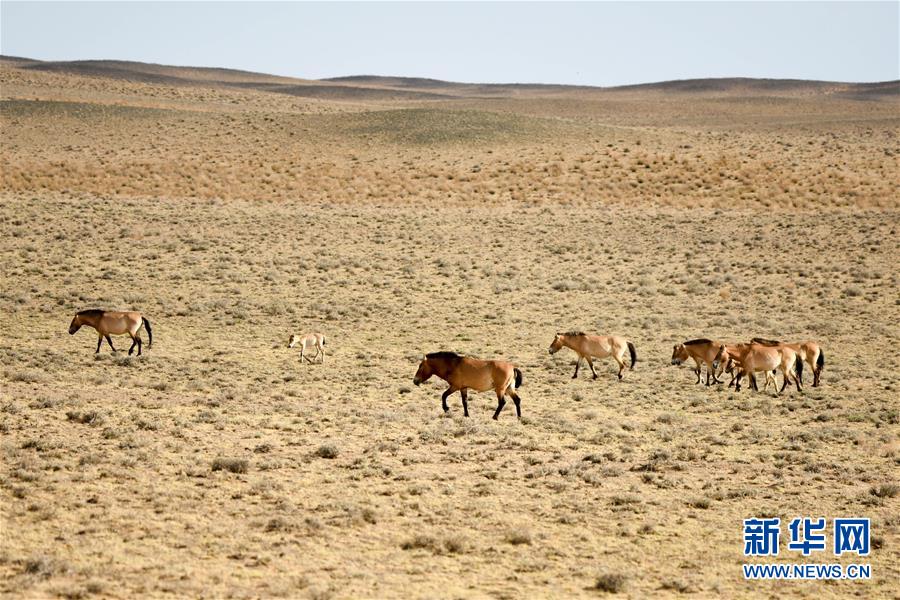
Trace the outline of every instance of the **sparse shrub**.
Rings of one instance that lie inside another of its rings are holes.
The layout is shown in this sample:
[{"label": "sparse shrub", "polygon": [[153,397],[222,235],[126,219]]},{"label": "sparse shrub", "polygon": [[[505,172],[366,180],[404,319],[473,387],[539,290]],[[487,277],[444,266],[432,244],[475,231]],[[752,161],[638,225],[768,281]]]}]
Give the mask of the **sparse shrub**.
[{"label": "sparse shrub", "polygon": [[157,431],[160,427],[159,423],[155,421],[150,421],[143,419],[138,419],[135,423],[136,427],[141,430],[152,431]]},{"label": "sparse shrub", "polygon": [[672,590],[682,594],[686,594],[692,592],[692,588],[686,582],[679,580],[666,580],[661,585],[661,589],[666,590]]},{"label": "sparse shrub", "polygon": [[236,458],[218,457],[212,463],[212,471],[226,470],[233,473],[247,473],[249,466],[247,459]]},{"label": "sparse shrub", "polygon": [[68,420],[78,423],[91,425],[92,426],[98,426],[104,422],[103,416],[96,411],[81,412],[77,411],[68,411],[66,414]]},{"label": "sparse shrub", "polygon": [[5,374],[7,379],[13,382],[32,383],[41,383],[47,381],[47,377],[43,372],[32,370],[18,370],[16,371],[8,372]]},{"label": "sparse shrub", "polygon": [[889,483],[874,486],[869,491],[869,493],[874,496],[880,498],[894,498],[900,491],[900,485]]},{"label": "sparse shrub", "polygon": [[54,557],[42,556],[37,557],[32,557],[26,560],[24,566],[24,572],[29,575],[42,579],[47,579],[54,575],[64,573],[69,570],[68,564]]},{"label": "sparse shrub", "polygon": [[41,398],[30,403],[29,407],[33,409],[40,409],[53,408],[59,404],[59,400],[54,400],[47,398]]},{"label": "sparse shrub", "polygon": [[620,496],[618,495],[611,498],[611,502],[613,506],[624,506],[638,504],[640,503],[640,499],[637,497],[632,495],[628,495]]},{"label": "sparse shrub", "polygon": [[454,535],[444,539],[444,548],[448,554],[461,554],[466,552],[469,546],[468,541],[461,535]]},{"label": "sparse shrub", "polygon": [[281,517],[274,517],[268,521],[265,527],[265,531],[269,532],[288,531],[292,529],[292,526],[290,522]]},{"label": "sparse shrub", "polygon": [[708,498],[698,498],[689,502],[689,506],[699,509],[708,509],[711,505],[711,500]]},{"label": "sparse shrub", "polygon": [[551,288],[557,291],[570,291],[579,289],[579,286],[576,282],[569,280],[561,280],[553,283]]},{"label": "sparse shrub", "polygon": [[377,523],[377,514],[373,509],[369,508],[364,508],[361,512],[361,517],[366,523],[373,524]]},{"label": "sparse shrub", "polygon": [[618,573],[604,573],[597,576],[594,586],[594,589],[604,592],[611,593],[618,593],[624,590],[627,579],[625,575]]},{"label": "sparse shrub", "polygon": [[401,543],[401,549],[405,550],[420,549],[432,549],[436,547],[437,543],[433,536],[422,534],[418,534],[412,538]]},{"label": "sparse shrub", "polygon": [[321,446],[315,451],[315,455],[320,458],[330,459],[334,459],[338,456],[339,452],[336,446],[330,444],[326,444]]},{"label": "sparse shrub", "polygon": [[509,530],[504,538],[506,542],[515,545],[530,545],[533,540],[533,536],[530,530],[523,527],[518,527]]}]

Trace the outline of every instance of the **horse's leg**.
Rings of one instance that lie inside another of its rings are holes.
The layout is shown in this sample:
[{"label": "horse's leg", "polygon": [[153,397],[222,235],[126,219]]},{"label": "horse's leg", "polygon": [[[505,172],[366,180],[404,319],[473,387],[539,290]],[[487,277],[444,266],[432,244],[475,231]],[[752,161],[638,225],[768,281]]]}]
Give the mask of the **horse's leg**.
[{"label": "horse's leg", "polygon": [[743,371],[738,371],[737,375],[735,377],[735,392],[739,392],[741,388],[740,382],[743,375]]},{"label": "horse's leg", "polygon": [[512,396],[516,410],[517,416],[519,418],[521,418],[521,413],[520,398],[517,393],[513,392]]},{"label": "horse's leg", "polygon": [[697,381],[694,383],[699,384],[701,381],[701,365],[699,361],[695,358],[692,357],[695,363],[695,367],[694,371],[697,377]]},{"label": "horse's leg", "polygon": [[583,358],[580,354],[577,359],[575,371],[572,377],[573,379],[577,378],[580,365]]},{"label": "horse's leg", "polygon": [[109,334],[106,334],[105,337],[112,351],[112,352],[116,352],[116,351],[113,345],[110,337]]},{"label": "horse's leg", "polygon": [[321,364],[324,364],[324,360],[325,354],[324,346],[318,346],[318,347],[321,352],[321,358],[320,360]]},{"label": "horse's leg", "polygon": [[141,356],[142,352],[142,340],[140,336],[136,336],[136,338],[138,346],[138,356]]},{"label": "horse's leg", "polygon": [[595,371],[592,358],[589,356],[585,356],[586,360],[591,370],[594,379],[597,379],[597,375]]},{"label": "horse's leg", "polygon": [[707,366],[706,373],[706,380],[705,385],[708,386],[710,385],[710,378],[711,364],[708,362],[706,362],[706,368]]},{"label": "horse's leg", "polygon": [[753,372],[749,372],[748,375],[750,381],[751,387],[753,391],[759,392],[758,385],[755,375]]},{"label": "horse's leg", "polygon": [[462,388],[460,391],[463,406],[464,410],[464,416],[469,418],[469,414],[467,404],[467,388]]},{"label": "horse's leg", "polygon": [[619,381],[623,379],[623,372],[626,367],[625,363],[621,356],[614,356],[614,360],[618,363],[619,367],[618,376]]},{"label": "horse's leg", "polygon": [[780,389],[777,393],[779,394],[784,391],[784,390],[790,383],[791,371],[790,369],[782,368],[783,378],[783,383]]},{"label": "horse's leg", "polygon": [[712,371],[712,380],[714,384],[719,384],[723,383],[723,381],[718,379],[719,374],[715,368],[713,368]]},{"label": "horse's leg", "polygon": [[498,399],[498,405],[496,410],[493,416],[493,420],[497,420],[501,411],[506,403],[504,396],[504,392],[502,391],[497,393]]},{"label": "horse's leg", "polygon": [[129,347],[128,355],[132,354],[134,349],[137,344],[137,340],[138,338],[132,334],[130,334],[132,339],[132,344],[130,348]]},{"label": "horse's leg", "polygon": [[103,336],[102,335],[98,335],[98,340],[97,347],[95,353],[99,353],[101,345],[103,340]]},{"label": "horse's leg", "polygon": [[442,395],[441,399],[442,401],[442,408],[445,413],[449,411],[449,407],[447,403],[447,398],[453,393],[458,390],[451,385]]}]

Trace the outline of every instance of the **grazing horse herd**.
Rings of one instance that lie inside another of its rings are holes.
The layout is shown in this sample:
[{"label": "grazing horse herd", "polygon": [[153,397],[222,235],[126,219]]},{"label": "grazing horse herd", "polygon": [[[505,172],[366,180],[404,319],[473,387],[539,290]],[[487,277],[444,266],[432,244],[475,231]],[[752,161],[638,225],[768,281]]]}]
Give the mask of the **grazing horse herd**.
[{"label": "grazing horse herd", "polygon": [[[758,391],[755,374],[764,372],[766,380],[764,392],[772,382],[779,393],[793,382],[801,392],[803,363],[807,361],[813,373],[813,387],[818,387],[825,360],[824,353],[816,342],[787,343],[755,337],[748,343],[725,343],[699,337],[674,346],[670,364],[679,365],[690,359],[694,361],[697,384],[701,382],[702,364],[707,366],[706,385],[724,382],[717,377],[725,372],[733,375],[729,386],[740,392],[742,378],[747,377],[753,390]],[[461,397],[465,416],[469,416],[467,403],[469,390],[480,392],[494,390],[499,401],[492,419],[497,420],[508,396],[514,402],[517,416],[521,418],[521,400],[517,391],[523,384],[522,372],[510,362],[499,360],[484,360],[443,351],[427,354],[420,363],[412,383],[417,386],[436,375],[450,385],[441,396],[443,411],[450,411],[446,398],[458,391]],[[572,378],[577,378],[582,361],[586,361],[596,380],[593,359],[612,357],[619,366],[618,379],[623,379],[626,351],[630,357],[629,369],[633,369],[637,359],[635,345],[624,337],[592,335],[577,331],[556,334],[549,348],[551,356],[566,346],[579,355]],[[129,356],[137,346],[139,356],[142,350],[141,329],[146,329],[149,339],[148,348],[152,347],[151,323],[138,312],[116,312],[93,309],[78,312],[71,322],[69,333],[74,334],[84,325],[94,328],[98,335],[97,354],[104,338],[115,353],[110,335],[129,335],[132,340]],[[299,345],[301,364],[304,358],[311,364],[318,358],[324,364],[325,336],[320,333],[309,333],[304,335],[291,335],[288,342],[289,349]],[[784,383],[779,391],[774,375],[780,368]],[[313,348],[317,351],[312,359],[304,354]]]}]

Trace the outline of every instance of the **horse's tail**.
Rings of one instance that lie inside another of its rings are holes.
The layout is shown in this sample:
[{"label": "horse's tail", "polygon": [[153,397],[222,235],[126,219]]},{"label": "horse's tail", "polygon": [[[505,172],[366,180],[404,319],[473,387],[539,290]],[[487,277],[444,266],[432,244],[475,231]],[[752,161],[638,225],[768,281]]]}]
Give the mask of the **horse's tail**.
[{"label": "horse's tail", "polygon": [[795,360],[794,367],[797,377],[802,381],[803,366],[803,362],[798,352],[795,356]]},{"label": "horse's tail", "polygon": [[816,363],[817,368],[820,372],[824,367],[825,361],[824,353],[820,348],[818,357]]},{"label": "horse's tail", "polygon": [[324,347],[326,343],[326,338],[324,334],[322,336],[322,346]]},{"label": "horse's tail", "polygon": [[146,330],[148,335],[148,348],[152,348],[152,331],[150,321],[146,318],[142,316],[142,323]]},{"label": "horse's tail", "polygon": [[514,381],[515,388],[519,388],[522,386],[523,378],[522,373],[518,368],[514,368],[515,383]]},{"label": "horse's tail", "polygon": [[630,355],[631,360],[630,369],[633,370],[636,362],[637,362],[636,349],[634,345],[631,341],[628,341],[627,344]]}]

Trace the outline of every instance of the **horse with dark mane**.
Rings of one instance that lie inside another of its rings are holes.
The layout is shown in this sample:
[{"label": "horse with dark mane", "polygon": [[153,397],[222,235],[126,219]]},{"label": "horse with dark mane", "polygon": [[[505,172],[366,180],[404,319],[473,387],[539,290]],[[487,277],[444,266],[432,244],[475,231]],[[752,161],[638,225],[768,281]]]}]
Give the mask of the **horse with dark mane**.
[{"label": "horse with dark mane", "polygon": [[492,419],[497,420],[506,402],[505,397],[509,396],[515,404],[517,416],[521,417],[520,398],[516,390],[522,385],[522,372],[509,362],[500,360],[484,360],[460,355],[453,352],[434,352],[426,355],[420,363],[413,382],[417,386],[426,381],[433,375],[444,380],[450,385],[441,397],[443,411],[448,412],[447,398],[456,391],[460,391],[465,417],[469,416],[467,402],[468,391],[482,392],[493,389],[497,396],[498,404]]},{"label": "horse with dark mane", "polygon": [[[781,345],[787,346],[796,352],[800,358],[808,363],[813,373],[813,382],[812,387],[818,387],[820,383],[821,372],[824,368],[825,362],[825,358],[824,353],[818,343],[812,341],[808,341],[797,343],[785,343],[764,338],[754,337],[750,342],[773,347]],[[802,375],[800,379],[802,384]]]},{"label": "horse with dark mane", "polygon": [[129,335],[133,342],[128,352],[130,356],[136,345],[140,356],[142,351],[142,341],[138,333],[142,327],[146,329],[149,339],[148,348],[152,347],[152,333],[150,322],[138,312],[125,312],[107,311],[99,309],[91,309],[78,312],[70,323],[69,333],[74,335],[82,326],[86,325],[95,329],[99,335],[95,353],[99,353],[102,342],[105,338],[113,352],[116,352],[109,335]]},{"label": "horse with dark mane", "polygon": [[705,362],[707,369],[706,386],[710,385],[710,374],[714,383],[722,383],[717,377],[713,363],[722,345],[721,343],[705,338],[698,338],[681,343],[674,346],[672,355],[671,364],[675,365],[679,365],[689,359],[693,359],[695,365],[694,372],[697,378],[696,383],[700,383],[701,364]]}]

